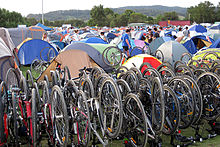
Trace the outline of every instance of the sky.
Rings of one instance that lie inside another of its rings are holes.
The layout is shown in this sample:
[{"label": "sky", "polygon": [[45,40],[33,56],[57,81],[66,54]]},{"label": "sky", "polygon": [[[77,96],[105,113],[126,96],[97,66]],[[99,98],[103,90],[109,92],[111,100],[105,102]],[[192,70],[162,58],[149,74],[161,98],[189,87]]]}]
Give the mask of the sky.
[{"label": "sky", "polygon": [[[78,9],[79,10],[89,10],[93,8],[93,6],[101,4],[106,8],[116,8],[126,6],[148,6],[155,5],[174,6],[178,6],[187,8],[188,7],[197,5],[201,2],[203,2],[206,0],[43,0],[43,12],[46,13],[51,11],[62,10]],[[37,14],[42,13],[42,0],[0,0],[0,8],[4,8],[10,11],[13,11],[18,12],[22,14],[22,16],[26,16],[31,13],[33,14]],[[219,1],[220,0],[208,0],[216,6],[218,5]]]}]

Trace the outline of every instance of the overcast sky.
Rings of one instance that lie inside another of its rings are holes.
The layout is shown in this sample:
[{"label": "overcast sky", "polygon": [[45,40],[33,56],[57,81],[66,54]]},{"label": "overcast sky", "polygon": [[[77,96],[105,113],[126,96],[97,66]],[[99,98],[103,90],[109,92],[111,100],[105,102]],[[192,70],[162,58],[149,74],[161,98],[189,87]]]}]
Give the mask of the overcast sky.
[{"label": "overcast sky", "polygon": [[[201,2],[203,2],[206,0],[43,0],[43,9],[44,13],[51,12],[49,11],[64,10],[76,9],[83,10],[88,9],[90,10],[93,6],[101,4],[104,5],[104,8],[108,7],[109,8],[115,8],[125,6],[147,6],[156,5],[173,6],[188,7],[197,5]],[[20,13],[24,16],[26,16],[31,13],[37,14],[42,13],[42,0],[0,0],[0,8],[4,8],[10,11],[15,11]],[[219,1],[219,0],[208,0],[212,3],[213,3],[216,7]]]}]

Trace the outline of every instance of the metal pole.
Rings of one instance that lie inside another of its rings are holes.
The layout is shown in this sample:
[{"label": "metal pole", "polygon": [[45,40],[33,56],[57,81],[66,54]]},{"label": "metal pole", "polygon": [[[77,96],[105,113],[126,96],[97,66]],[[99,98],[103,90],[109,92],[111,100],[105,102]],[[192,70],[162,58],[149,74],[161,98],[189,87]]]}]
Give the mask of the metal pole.
[{"label": "metal pole", "polygon": [[43,0],[42,1],[42,24],[44,24],[44,19],[43,6]]}]

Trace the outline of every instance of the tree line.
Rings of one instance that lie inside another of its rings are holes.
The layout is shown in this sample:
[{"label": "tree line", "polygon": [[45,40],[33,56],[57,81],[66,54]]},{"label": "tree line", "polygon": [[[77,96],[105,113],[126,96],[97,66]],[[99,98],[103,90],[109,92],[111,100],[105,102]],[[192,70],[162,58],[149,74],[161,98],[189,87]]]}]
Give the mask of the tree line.
[{"label": "tree line", "polygon": [[[47,26],[51,26],[58,27],[62,26],[62,24],[71,24],[74,26],[79,27],[83,27],[88,25],[91,26],[100,26],[100,27],[104,26],[115,27],[126,26],[130,23],[141,23],[156,24],[160,21],[171,20],[180,20],[179,16],[178,15],[175,11],[171,12],[166,12],[155,17],[148,16],[141,13],[138,13],[132,10],[127,9],[121,14],[115,13],[112,9],[108,8],[104,8],[103,5],[97,5],[99,6],[94,6],[90,12],[90,17],[89,21],[86,22],[82,20],[78,19],[61,20],[53,21],[44,20],[44,24]],[[185,18],[182,18],[182,20],[190,20],[193,24],[193,22],[200,23],[213,23],[216,21],[220,21],[220,1],[217,6],[208,1],[206,1],[198,4],[198,5],[187,8],[187,14]],[[2,10],[0,7],[0,27],[5,27],[7,28],[12,27],[16,27],[20,24],[25,24],[28,26],[35,25],[39,22],[34,18],[30,18],[24,17],[19,13],[15,12],[11,12],[3,8]]]}]

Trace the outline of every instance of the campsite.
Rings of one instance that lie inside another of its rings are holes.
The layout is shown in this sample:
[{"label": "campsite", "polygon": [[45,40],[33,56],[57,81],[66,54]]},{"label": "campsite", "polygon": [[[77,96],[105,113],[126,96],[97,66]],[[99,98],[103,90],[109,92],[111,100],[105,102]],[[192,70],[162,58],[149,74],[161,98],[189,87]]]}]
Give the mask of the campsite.
[{"label": "campsite", "polygon": [[[206,1],[198,3],[193,2],[184,7],[154,6],[134,6],[126,7],[118,2],[119,8],[106,8],[101,4],[95,5],[89,10],[67,10],[53,11],[43,14],[43,4],[48,2],[41,2],[42,14],[31,14],[24,16],[17,12],[0,8],[0,125],[0,147],[6,147],[10,146],[23,147],[29,146],[34,147],[53,146],[64,147],[97,147],[101,146],[128,147],[178,147],[195,146],[208,147],[220,145],[220,19],[220,3]],[[207,10],[206,15],[202,10]],[[52,4],[55,10],[55,3]]]}]

